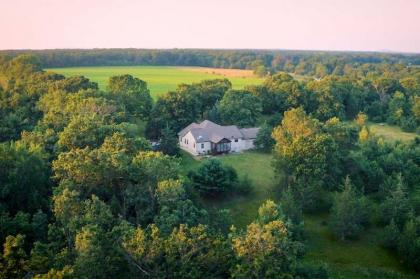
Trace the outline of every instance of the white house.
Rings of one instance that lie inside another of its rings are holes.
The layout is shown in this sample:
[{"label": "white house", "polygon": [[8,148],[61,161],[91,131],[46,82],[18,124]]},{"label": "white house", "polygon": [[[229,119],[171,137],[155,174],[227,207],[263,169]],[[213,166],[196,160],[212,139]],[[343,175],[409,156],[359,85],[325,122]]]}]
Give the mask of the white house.
[{"label": "white house", "polygon": [[222,126],[214,123],[208,120],[205,120],[199,124],[195,123],[192,123],[178,133],[179,139],[179,144],[182,149],[194,155],[215,154],[234,152],[240,152],[249,149],[254,148],[254,141],[256,138],[259,128],[248,128],[240,129],[236,126]]}]

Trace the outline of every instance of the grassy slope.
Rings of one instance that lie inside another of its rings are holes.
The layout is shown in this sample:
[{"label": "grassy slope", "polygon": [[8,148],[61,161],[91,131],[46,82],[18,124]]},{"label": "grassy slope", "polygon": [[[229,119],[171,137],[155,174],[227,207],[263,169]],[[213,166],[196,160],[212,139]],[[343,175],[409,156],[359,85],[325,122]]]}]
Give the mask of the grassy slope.
[{"label": "grassy slope", "polygon": [[[105,89],[109,78],[110,77],[115,75],[130,74],[141,79],[146,81],[151,91],[152,96],[155,98],[159,95],[167,92],[167,91],[176,89],[178,84],[187,83],[198,82],[205,79],[228,78],[232,83],[234,88],[238,89],[248,85],[257,84],[262,82],[262,79],[255,77],[241,77],[237,75],[238,70],[234,70],[236,74],[231,76],[229,74],[221,75],[211,70],[212,72],[197,71],[195,68],[185,67],[153,66],[108,66],[104,67],[82,67],[60,68],[46,69],[67,76],[82,75],[88,77],[89,79],[98,83],[101,89]],[[244,71],[244,76],[249,75],[248,71]]]},{"label": "grassy slope", "polygon": [[374,123],[371,123],[368,125],[371,131],[378,136],[383,136],[386,140],[391,141],[395,141],[400,140],[404,142],[410,141],[414,139],[417,135],[414,133],[410,133],[402,131],[400,127],[396,126],[391,126],[386,124],[382,125]]},{"label": "grassy slope", "polygon": [[[304,259],[309,262],[326,262],[330,267],[332,274],[332,278],[416,278],[408,275],[395,257],[378,245],[378,238],[379,234],[377,229],[369,229],[360,240],[343,243],[334,239],[327,225],[328,219],[328,214],[317,214],[315,215],[305,215],[305,229],[307,237],[307,254]],[[235,223],[238,227],[243,228],[256,218],[258,208],[265,199],[276,199],[275,182],[274,172],[271,166],[271,155],[257,152],[247,152],[240,154],[235,154],[216,157],[225,163],[234,167],[241,176],[246,175],[253,181],[254,192],[246,197],[235,197],[222,200],[207,202],[206,206],[210,209],[216,209],[227,208],[231,210]],[[184,172],[198,168],[201,162],[192,158],[189,154],[182,152],[182,163]]]},{"label": "grassy slope", "polygon": [[[245,197],[241,197],[237,196],[222,200],[214,200],[205,202],[205,205],[210,209],[215,209],[226,208],[230,209],[237,226],[243,228],[252,221],[256,217],[258,209],[262,202],[269,198],[274,198],[273,191],[275,187],[274,173],[271,167],[271,155],[257,152],[245,152],[247,153],[225,155],[214,157],[235,168],[240,176],[247,175],[252,182],[254,187],[253,193]],[[182,154],[182,163],[185,174],[190,170],[197,169],[202,162],[192,158],[188,153],[184,152]]]}]

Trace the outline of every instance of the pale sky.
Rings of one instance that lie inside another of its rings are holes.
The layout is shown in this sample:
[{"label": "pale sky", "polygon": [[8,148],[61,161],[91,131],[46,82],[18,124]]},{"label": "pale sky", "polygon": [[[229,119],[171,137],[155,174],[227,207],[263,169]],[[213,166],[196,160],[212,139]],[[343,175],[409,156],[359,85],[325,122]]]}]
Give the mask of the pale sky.
[{"label": "pale sky", "polygon": [[239,48],[284,49],[390,51],[420,52],[420,0],[147,0],[0,0],[0,49],[93,48]]}]

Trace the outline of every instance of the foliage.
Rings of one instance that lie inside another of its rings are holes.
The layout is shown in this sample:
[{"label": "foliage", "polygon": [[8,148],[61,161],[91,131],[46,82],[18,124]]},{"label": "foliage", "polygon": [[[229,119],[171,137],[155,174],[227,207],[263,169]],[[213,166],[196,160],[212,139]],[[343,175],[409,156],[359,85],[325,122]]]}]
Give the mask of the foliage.
[{"label": "foliage", "polygon": [[247,91],[241,90],[229,90],[224,96],[220,103],[219,110],[221,117],[222,121],[226,124],[235,125],[242,127],[250,126],[254,126],[261,112],[261,104],[259,99]]},{"label": "foliage", "polygon": [[204,162],[196,172],[191,172],[189,175],[192,181],[194,186],[202,195],[207,196],[217,196],[224,193],[231,191],[235,186],[238,182],[237,172],[231,167],[223,164],[217,159],[212,159]]},{"label": "foliage", "polygon": [[365,227],[369,221],[369,210],[366,198],[357,194],[349,178],[347,177],[344,183],[344,187],[343,191],[335,196],[331,210],[331,221],[330,226],[335,235],[342,240],[359,237]]},{"label": "foliage", "polygon": [[178,155],[180,151],[179,149],[178,142],[178,138],[176,134],[171,130],[168,127],[162,130],[162,136],[159,143],[160,143],[159,148],[163,153],[171,156]]},{"label": "foliage", "polygon": [[257,148],[267,152],[271,151],[275,143],[274,139],[272,137],[272,133],[273,127],[272,127],[266,123],[265,124],[261,126],[257,134],[257,138],[255,139],[254,144]]}]

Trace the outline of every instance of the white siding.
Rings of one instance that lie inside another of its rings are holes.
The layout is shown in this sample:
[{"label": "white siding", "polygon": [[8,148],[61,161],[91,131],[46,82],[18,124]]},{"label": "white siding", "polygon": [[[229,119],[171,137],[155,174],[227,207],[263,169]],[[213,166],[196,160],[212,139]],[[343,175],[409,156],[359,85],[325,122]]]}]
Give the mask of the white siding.
[{"label": "white siding", "polygon": [[197,143],[196,150],[198,154],[202,154],[202,155],[210,153],[211,149],[211,143],[209,142],[205,142],[201,143]]},{"label": "white siding", "polygon": [[180,137],[180,142],[179,140],[180,148],[181,148],[185,150],[194,155],[197,155],[197,150],[196,152],[197,145],[194,138],[191,133],[192,132],[188,132],[184,137]]},{"label": "white siding", "polygon": [[254,139],[246,139],[248,140],[244,140],[244,149],[242,150],[246,150],[254,148]]},{"label": "white siding", "polygon": [[235,139],[229,139],[231,140],[231,152],[241,152],[244,148],[244,139],[243,141],[241,138],[237,139],[236,138],[237,142],[236,141],[235,143]]},{"label": "white siding", "polygon": [[[184,137],[179,137],[179,142],[180,148],[194,155],[201,155],[210,154],[211,150],[211,142],[196,143],[195,139],[189,131]],[[245,140],[238,138],[236,142],[234,138],[231,139],[231,152],[242,152],[242,151],[254,148],[254,139],[249,139]]]}]

